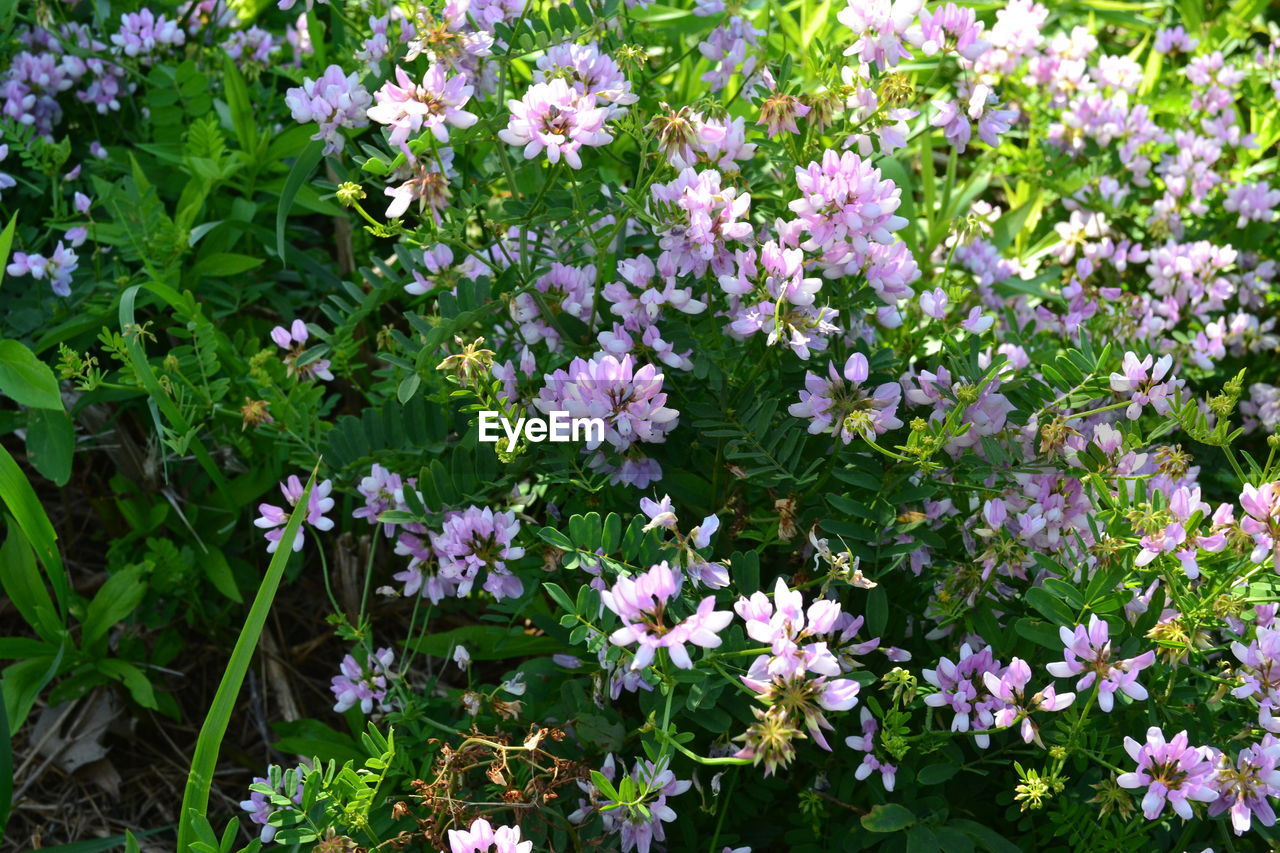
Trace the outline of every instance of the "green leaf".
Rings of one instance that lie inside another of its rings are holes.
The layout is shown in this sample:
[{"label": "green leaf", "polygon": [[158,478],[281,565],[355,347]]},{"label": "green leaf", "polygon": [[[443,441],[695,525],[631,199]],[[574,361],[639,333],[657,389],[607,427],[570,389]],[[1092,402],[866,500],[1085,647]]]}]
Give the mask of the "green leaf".
[{"label": "green leaf", "polygon": [[271,728],[281,739],[274,744],[275,749],[283,753],[318,757],[322,761],[334,760],[341,763],[349,761],[361,762],[367,757],[354,738],[313,719],[303,719],[298,721],[273,723]]},{"label": "green leaf", "polygon": [[565,534],[555,528],[547,527],[543,527],[539,532],[539,536],[545,541],[560,550],[570,552],[575,550],[575,546]]},{"label": "green leaf", "polygon": [[258,135],[254,122],[253,111],[246,82],[235,62],[228,55],[224,57],[223,78],[224,90],[231,113],[233,128],[241,149],[251,155],[257,148]]},{"label": "green leaf", "polygon": [[913,825],[916,821],[916,817],[910,809],[898,804],[882,804],[873,807],[869,812],[861,817],[860,821],[863,827],[869,831],[879,833],[887,833],[896,832]]},{"label": "green leaf", "polygon": [[157,708],[154,690],[148,678],[136,665],[116,658],[107,658],[98,661],[96,667],[98,671],[112,679],[122,682],[136,703],[145,708],[152,709]]},{"label": "green leaf", "polygon": [[0,837],[3,836],[11,812],[13,788],[12,740],[8,723],[5,703],[0,700]]},{"label": "green leaf", "polygon": [[907,833],[906,853],[937,853],[947,849],[940,844],[938,839],[930,829],[924,826],[912,826]]},{"label": "green leaf", "polygon": [[205,553],[202,560],[206,576],[217,590],[231,600],[237,603],[242,603],[243,599],[225,555],[220,549],[215,547]]},{"label": "green leaf", "polygon": [[555,602],[567,613],[575,613],[576,609],[573,601],[570,597],[561,587],[554,583],[546,582],[542,585]]},{"label": "green leaf", "polygon": [[29,413],[26,443],[28,460],[39,473],[59,486],[63,486],[70,480],[75,443],[74,427],[69,416],[64,411],[49,409],[31,409]]},{"label": "green leaf", "polygon": [[81,646],[88,649],[104,638],[112,626],[121,621],[136,609],[146,592],[146,586],[141,577],[141,568],[132,566],[113,574],[103,585],[88,606],[82,626]]},{"label": "green leaf", "polygon": [[18,662],[6,668],[0,676],[0,690],[11,737],[22,726],[41,691],[59,672],[64,655],[65,646],[59,648],[57,655],[32,658]]},{"label": "green leaf", "polygon": [[1014,628],[1017,634],[1041,646],[1054,651],[1061,651],[1062,645],[1057,628],[1047,623],[1023,617],[1014,624]]},{"label": "green leaf", "polygon": [[[592,770],[590,774],[593,784],[597,790],[607,798],[611,800],[617,801],[621,799],[617,791],[609,780],[599,771]],[[629,777],[624,777],[624,780],[629,779]]]},{"label": "green leaf", "polygon": [[34,408],[64,410],[57,380],[52,370],[35,356],[25,345],[13,340],[0,340],[0,392],[21,405]]},{"label": "green leaf", "polygon": [[421,375],[415,372],[408,375],[399,383],[397,390],[397,400],[402,404],[409,402],[415,395],[421,383]]},{"label": "green leaf", "polygon": [[255,268],[265,263],[265,258],[253,257],[248,255],[232,253],[213,253],[199,260],[193,270],[193,274],[214,277],[227,277],[239,274]]},{"label": "green leaf", "polygon": [[286,263],[285,240],[285,226],[292,205],[300,189],[309,179],[323,157],[323,142],[314,139],[299,155],[289,173],[282,190],[277,210],[276,225],[276,250],[282,264]]},{"label": "green leaf", "polygon": [[1042,582],[1045,589],[1072,608],[1076,610],[1083,608],[1085,601],[1079,590],[1075,586],[1060,578],[1047,578]]},{"label": "green leaf", "polygon": [[590,714],[583,714],[577,718],[574,728],[576,735],[587,743],[593,745],[601,752],[615,752],[621,749],[627,731],[620,722],[612,722],[603,716]]},{"label": "green leaf", "polygon": [[55,617],[55,607],[36,564],[31,548],[22,531],[10,524],[9,534],[0,550],[0,586],[23,618],[39,636],[52,643],[64,627]]},{"label": "green leaf", "polygon": [[866,606],[866,618],[868,630],[875,636],[881,636],[887,624],[888,616],[888,595],[883,586],[877,586],[868,591]]},{"label": "green leaf", "polygon": [[960,768],[952,763],[940,763],[926,766],[919,771],[917,778],[921,785],[933,785],[942,783],[956,775]]},{"label": "green leaf", "polygon": [[1006,839],[998,833],[984,825],[967,819],[953,819],[949,825],[963,832],[972,838],[981,848],[989,853],[1021,853],[1021,848]]},{"label": "green leaf", "polygon": [[[3,232],[0,232],[0,284],[3,283],[5,267],[7,266],[13,238],[15,231],[18,214],[15,212]],[[0,23],[0,31],[4,31],[6,27]]]},{"label": "green leaf", "polygon": [[1035,587],[1026,591],[1024,597],[1027,602],[1054,625],[1072,627],[1076,622],[1075,614],[1060,600],[1044,588]]}]

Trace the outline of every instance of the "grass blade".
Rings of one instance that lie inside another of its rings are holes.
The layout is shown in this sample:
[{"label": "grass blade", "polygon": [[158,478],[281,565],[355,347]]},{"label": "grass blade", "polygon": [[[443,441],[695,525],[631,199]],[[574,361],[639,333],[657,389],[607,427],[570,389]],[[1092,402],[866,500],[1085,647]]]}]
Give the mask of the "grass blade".
[{"label": "grass blade", "polygon": [[294,200],[300,188],[311,176],[323,157],[323,145],[318,139],[310,143],[298,156],[285,182],[278,205],[276,223],[276,243],[277,253],[282,265],[286,265],[285,240],[285,228],[287,219]]},{"label": "grass blade", "polygon": [[233,650],[222,679],[198,737],[182,803],[177,850],[182,853],[190,850],[193,829],[189,815],[193,809],[200,816],[206,815],[211,786],[221,743],[226,733],[235,704],[285,568],[293,551],[286,543],[293,543],[306,514],[309,496],[316,479],[317,465],[290,516],[281,540],[281,545],[272,557]]},{"label": "grass blade", "polygon": [[0,233],[0,283],[3,283],[4,272],[10,252],[15,231],[18,215],[16,211],[2,233]]},{"label": "grass blade", "polygon": [[16,462],[6,449],[0,446],[0,497],[35,551],[38,559],[44,567],[55,594],[55,598],[61,620],[65,625],[70,599],[70,589],[66,571],[56,544],[56,534],[29,481]]},{"label": "grass blade", "polygon": [[0,700],[0,837],[2,837],[7,826],[12,804],[13,785],[12,744],[4,703]]}]

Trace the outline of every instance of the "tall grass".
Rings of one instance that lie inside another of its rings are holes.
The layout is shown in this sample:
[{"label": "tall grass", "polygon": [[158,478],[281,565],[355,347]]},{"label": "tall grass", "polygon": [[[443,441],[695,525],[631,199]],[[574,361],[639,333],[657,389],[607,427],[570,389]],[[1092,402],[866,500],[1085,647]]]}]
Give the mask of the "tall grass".
[{"label": "tall grass", "polygon": [[289,546],[299,532],[319,466],[312,472],[301,496],[291,514],[278,548],[272,558],[254,599],[198,738],[184,794],[180,816],[177,849],[179,853],[187,853],[193,840],[193,818],[206,816],[211,786],[221,743],[226,733],[238,696],[285,568],[293,551]]}]

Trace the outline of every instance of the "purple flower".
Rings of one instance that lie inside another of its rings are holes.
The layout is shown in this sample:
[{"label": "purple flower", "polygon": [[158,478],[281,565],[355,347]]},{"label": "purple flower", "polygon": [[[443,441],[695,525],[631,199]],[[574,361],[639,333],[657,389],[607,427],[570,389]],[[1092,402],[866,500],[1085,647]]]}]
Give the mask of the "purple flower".
[{"label": "purple flower", "polygon": [[[1253,561],[1260,564],[1279,550],[1277,543],[1280,539],[1280,492],[1275,481],[1258,486],[1244,484],[1240,497],[1240,504],[1246,515],[1240,522],[1240,529],[1252,537],[1255,547],[1251,555]],[[1280,560],[1276,560],[1277,570],[1280,570]]]},{"label": "purple flower", "polygon": [[271,33],[255,25],[243,30],[237,30],[227,38],[224,48],[228,56],[236,62],[242,69],[251,66],[265,67],[270,64],[272,55],[280,50],[280,46]]},{"label": "purple flower", "polygon": [[819,746],[831,750],[822,732],[833,729],[823,712],[848,710],[856,704],[860,686],[855,680],[838,677],[858,665],[854,658],[879,646],[879,640],[853,642],[864,620],[844,613],[837,602],[819,598],[805,608],[801,592],[789,589],[783,579],[777,579],[772,599],[761,591],[738,601],[733,608],[746,623],[747,634],[754,640],[769,645],[769,653],[756,656],[742,680],[770,710],[762,716],[756,713],[760,723],[745,735],[747,743],[739,755],[765,761],[767,770],[788,763],[791,752],[762,742],[753,746],[753,735],[773,729],[780,733],[803,725]]},{"label": "purple flower", "polygon": [[28,275],[37,280],[47,279],[54,294],[61,297],[70,297],[70,285],[72,275],[78,267],[78,259],[75,251],[59,240],[52,255],[47,258],[41,255],[15,252],[6,268],[7,275],[22,276]]},{"label": "purple flower", "polygon": [[663,618],[666,604],[678,591],[680,582],[665,560],[636,577],[621,577],[612,588],[602,593],[603,604],[620,617],[624,624],[610,636],[611,643],[623,647],[639,644],[631,668],[639,671],[652,662],[657,649],[665,648],[673,663],[680,669],[691,669],[693,665],[684,644],[689,643],[704,648],[716,648],[722,643],[718,635],[733,619],[730,611],[716,611],[714,597],[708,596],[700,602],[695,613],[673,626],[666,625]]},{"label": "purple flower", "polygon": [[454,153],[451,147],[445,146],[421,157],[411,157],[388,178],[388,184],[383,193],[393,200],[384,213],[390,219],[401,217],[407,210],[416,200],[419,213],[427,210],[438,225],[441,220],[440,212],[447,207],[451,196],[450,181],[456,174],[453,168]]},{"label": "purple flower", "polygon": [[764,31],[754,27],[750,21],[741,15],[731,15],[725,22],[714,28],[698,46],[699,53],[715,66],[701,76],[701,81],[708,84],[710,92],[717,92],[726,87],[735,73],[739,73],[745,78],[752,78],[757,69],[759,58],[755,50]]},{"label": "purple flower", "polygon": [[[737,274],[719,276],[720,286],[737,306],[731,315],[734,319],[728,330],[735,337],[746,337],[768,329],[767,343],[772,346],[781,342],[803,359],[808,359],[812,351],[826,351],[828,337],[839,330],[834,321],[838,313],[834,309],[816,305],[816,297],[822,286],[822,279],[805,276],[804,254],[799,248],[786,248],[771,240],[759,248],[758,258],[755,247],[736,252]],[[743,298],[753,296],[760,300],[751,305]]]},{"label": "purple flower", "polygon": [[[269,777],[254,777],[252,784],[256,787],[268,787],[274,789],[269,793],[258,790],[251,790],[249,799],[241,802],[239,807],[249,813],[250,822],[263,826],[259,838],[265,844],[269,844],[274,838],[279,828],[269,824],[269,817],[278,810],[292,808],[288,803],[300,806],[303,796],[303,782],[307,769],[300,765],[289,774],[282,773],[279,767],[271,766]],[[291,794],[284,793],[288,775],[294,775],[296,779],[295,791]]]},{"label": "purple flower", "polygon": [[896,66],[901,59],[909,59],[911,55],[902,42],[924,5],[924,0],[848,0],[848,6],[839,12],[838,20],[852,31],[857,38],[844,52],[846,56],[857,56],[862,63],[875,63],[881,71]]},{"label": "purple flower", "polygon": [[1153,49],[1160,54],[1167,54],[1177,52],[1192,53],[1200,43],[1198,39],[1190,38],[1182,26],[1177,26],[1172,28],[1160,28],[1156,33]]},{"label": "purple flower", "polygon": [[333,711],[341,713],[359,704],[363,713],[368,714],[373,712],[375,705],[379,711],[385,712],[393,709],[393,702],[388,699],[388,683],[391,677],[390,667],[394,661],[394,652],[389,648],[383,648],[368,656],[366,664],[362,668],[352,655],[346,655],[340,665],[341,674],[332,678],[331,691],[337,700]]},{"label": "purple flower", "polygon": [[645,497],[640,499],[640,508],[650,520],[642,529],[644,533],[660,527],[675,531],[678,519],[672,507],[671,497],[664,495],[659,502]]},{"label": "purple flower", "polygon": [[1055,687],[1051,685],[1029,697],[1025,696],[1025,689],[1031,678],[1031,669],[1025,661],[1015,657],[999,677],[989,671],[983,675],[984,683],[991,694],[1004,703],[1004,707],[997,710],[994,716],[995,726],[1008,727],[1021,720],[1020,733],[1026,743],[1034,742],[1043,747],[1038,730],[1030,715],[1037,711],[1057,712],[1071,705],[1075,697],[1074,693],[1057,694]]},{"label": "purple flower", "polygon": [[[665,841],[664,823],[675,821],[677,815],[667,802],[668,798],[684,794],[692,785],[691,781],[677,779],[664,760],[659,762],[637,761],[630,774],[635,790],[645,793],[640,803],[620,803],[604,796],[589,780],[577,783],[588,799],[579,801],[579,808],[568,816],[573,824],[583,824],[595,811],[601,815],[606,832],[621,835],[621,850],[625,853],[634,849],[640,853],[649,853],[653,842]],[[609,755],[601,768],[601,774],[613,784],[617,774],[613,756]]]},{"label": "purple flower", "polygon": [[525,548],[513,544],[521,528],[514,512],[495,512],[489,508],[481,508],[473,505],[460,512],[451,512],[445,515],[442,532],[431,535],[431,543],[439,561],[441,578],[457,584],[457,596],[467,596],[482,568],[488,572],[482,587],[497,599],[519,597],[524,589],[522,581],[510,572],[506,562],[518,560],[525,555]]},{"label": "purple flower", "polygon": [[[684,168],[676,178],[666,184],[656,183],[651,187],[651,197],[662,224],[657,231],[660,246],[678,276],[690,273],[701,277],[709,267],[719,276],[732,272],[733,255],[727,248],[728,241],[747,242],[752,238],[752,227],[746,219],[750,211],[751,196],[732,187],[722,187],[722,176],[715,170],[709,169],[698,172],[691,168]],[[658,267],[666,265],[660,257]]]},{"label": "purple flower", "polygon": [[774,138],[784,131],[791,134],[799,134],[795,119],[809,114],[811,108],[803,104],[795,96],[779,93],[772,93],[763,100],[760,106],[760,115],[757,125],[766,125],[768,137]]},{"label": "purple flower", "polygon": [[612,142],[613,136],[602,128],[609,116],[608,109],[595,107],[595,98],[571,88],[565,80],[557,77],[548,82],[532,84],[521,100],[511,100],[507,103],[511,112],[507,128],[498,132],[499,138],[511,145],[523,146],[525,159],[531,159],[546,151],[549,162],[558,163],[562,156],[571,169],[583,168],[579,152],[583,146],[598,147]]},{"label": "purple flower", "polygon": [[929,122],[932,127],[941,128],[947,141],[960,153],[964,152],[972,135],[972,128],[959,103],[949,100],[934,102],[936,112]]},{"label": "purple flower", "polygon": [[312,139],[325,141],[324,154],[329,155],[342,150],[345,143],[340,128],[360,128],[368,125],[367,112],[373,99],[360,83],[358,73],[345,74],[339,65],[329,65],[319,79],[304,78],[302,87],[290,88],[286,93],[285,103],[290,109],[294,120],[300,123],[317,122],[319,127]]},{"label": "purple flower", "polygon": [[560,334],[554,326],[545,320],[542,305],[549,305],[554,313],[565,313],[587,324],[592,317],[596,288],[596,269],[594,265],[576,267],[554,262],[549,271],[534,280],[534,290],[546,296],[539,297],[532,293],[521,293],[510,301],[509,312],[519,326],[521,335],[527,345],[543,342],[554,352],[561,348]]},{"label": "purple flower", "polygon": [[854,773],[855,779],[860,781],[866,779],[874,772],[879,771],[885,791],[892,792],[895,786],[897,767],[882,761],[875,755],[876,734],[879,729],[879,724],[869,708],[864,707],[861,712],[861,736],[848,736],[844,742],[851,748],[865,753],[863,760]]},{"label": "purple flower", "polygon": [[[876,263],[871,246],[897,244],[905,248],[891,233],[906,226],[908,220],[895,214],[901,202],[901,190],[891,180],[882,180],[880,171],[851,151],[840,154],[833,150],[826,150],[820,163],[812,162],[806,167],[795,166],[796,181],[801,197],[789,203],[789,209],[796,214],[809,238],[800,246],[808,252],[822,252],[821,262],[829,278],[853,275]],[[875,287],[874,275],[868,269],[868,277]],[[877,292],[885,299],[886,292],[877,286]],[[894,298],[911,293],[908,289],[905,293],[893,293]]]},{"label": "purple flower", "polygon": [[[984,731],[995,726],[994,713],[1003,703],[986,691],[985,682],[987,676],[999,676],[1004,668],[994,658],[990,646],[975,652],[967,643],[961,646],[958,660],[954,663],[948,658],[942,656],[936,669],[925,669],[922,673],[927,682],[938,688],[938,692],[924,696],[925,704],[934,707],[950,707],[954,713],[950,729],[957,732]],[[985,749],[989,744],[989,735],[977,735],[974,739],[976,746]]]},{"label": "purple flower", "polygon": [[[335,502],[329,496],[332,490],[332,480],[326,479],[315,484],[309,495],[305,523],[320,531],[328,531],[334,527],[334,522],[324,514],[333,509]],[[267,553],[274,553],[280,545],[290,514],[288,510],[271,504],[263,503],[258,506],[261,516],[254,521],[255,526],[266,530],[265,537],[268,542]],[[292,475],[279,486],[289,507],[295,507],[304,490],[304,486],[297,475]],[[300,529],[291,544],[292,551],[301,551],[303,539]]]},{"label": "purple flower", "polygon": [[330,362],[326,359],[314,359],[299,365],[299,360],[305,351],[305,345],[311,334],[302,319],[295,319],[288,328],[281,326],[274,327],[270,333],[273,341],[282,349],[287,351],[283,358],[287,368],[288,375],[302,379],[317,379],[331,381],[335,378],[330,370]]},{"label": "purple flower", "polygon": [[482,818],[476,818],[467,830],[450,829],[447,833],[450,846],[450,853],[532,853],[533,841],[521,841],[521,829],[517,826],[500,826],[494,829],[488,821]]},{"label": "purple flower", "polygon": [[1238,837],[1252,829],[1252,820],[1256,817],[1263,826],[1272,827],[1276,821],[1276,815],[1268,799],[1280,797],[1280,770],[1276,767],[1280,759],[1280,742],[1268,734],[1261,743],[1252,744],[1239,751],[1234,767],[1224,755],[1220,758],[1214,782],[1219,797],[1209,805],[1208,814],[1213,817],[1229,811],[1234,832]]},{"label": "purple flower", "polygon": [[1110,386],[1116,393],[1131,394],[1131,403],[1125,411],[1129,420],[1136,420],[1141,414],[1143,407],[1149,405],[1160,415],[1168,412],[1178,384],[1171,376],[1169,381],[1162,381],[1170,371],[1173,356],[1166,354],[1156,361],[1151,354],[1140,361],[1134,352],[1125,353],[1121,373],[1111,373]]},{"label": "purple flower", "polygon": [[[9,173],[0,172],[0,192],[16,186],[16,180]],[[8,157],[9,151],[9,147],[6,143],[0,146],[0,163]]]},{"label": "purple flower", "polygon": [[437,63],[430,67],[419,85],[398,65],[395,70],[396,82],[387,81],[374,95],[377,104],[367,110],[368,118],[392,128],[388,138],[391,143],[408,153],[407,141],[410,135],[427,128],[440,143],[449,141],[448,126],[464,129],[476,124],[477,116],[460,108],[470,100],[473,89],[465,76],[458,74],[450,76],[444,64]]},{"label": "purple flower", "polygon": [[949,300],[945,291],[941,287],[934,290],[922,292],[919,297],[922,313],[934,319],[941,320],[945,318]]},{"label": "purple flower", "polygon": [[631,91],[631,85],[616,62],[593,42],[585,45],[567,42],[549,48],[537,61],[533,74],[533,83],[544,83],[557,78],[564,78],[579,94],[591,97],[601,103],[613,105],[612,114],[626,113],[624,106],[637,102],[638,96]]},{"label": "purple flower", "polygon": [[1091,615],[1088,626],[1078,625],[1072,630],[1060,627],[1060,636],[1065,646],[1063,661],[1048,664],[1046,668],[1054,677],[1067,678],[1084,674],[1075,684],[1078,691],[1086,690],[1101,678],[1098,687],[1098,705],[1106,713],[1112,712],[1114,704],[1114,694],[1118,690],[1136,700],[1146,700],[1148,692],[1137,680],[1139,672],[1155,663],[1155,652],[1150,650],[1135,658],[1112,661],[1108,624],[1096,615]]},{"label": "purple flower", "polygon": [[122,15],[119,31],[110,37],[113,44],[120,48],[125,55],[131,58],[141,58],[145,64],[150,64],[153,59],[163,48],[181,45],[185,42],[185,34],[176,21],[171,21],[163,15],[158,16],[149,9],[145,8],[138,12]]},{"label": "purple flower", "polygon": [[[379,516],[388,510],[399,507],[404,482],[400,476],[391,472],[378,463],[374,463],[368,476],[364,477],[357,485],[357,492],[365,499],[365,505],[354,510],[353,517],[366,519],[370,524],[377,525]],[[384,535],[389,537],[393,534],[397,525],[393,522],[386,522],[382,524]]]},{"label": "purple flower", "polygon": [[1275,219],[1275,208],[1280,202],[1280,190],[1273,189],[1268,183],[1248,183],[1237,185],[1229,189],[1222,206],[1224,210],[1238,214],[1237,227],[1244,228],[1249,221],[1269,223]]},{"label": "purple flower", "polygon": [[923,8],[920,13],[920,27],[918,32],[913,34],[912,40],[927,57],[943,51],[954,51],[967,60],[975,60],[989,48],[988,43],[981,38],[985,24],[976,20],[976,13],[972,8],[960,7],[950,1],[932,11]]},{"label": "purple flower", "polygon": [[[667,396],[662,390],[664,376],[651,364],[635,369],[630,354],[619,358],[601,353],[591,360],[575,359],[568,367],[544,376],[545,384],[534,403],[541,412],[565,411],[572,418],[600,418],[604,426],[602,440],[590,434],[584,449],[597,452],[591,463],[596,469],[607,466],[601,446],[607,445],[620,452],[627,452],[637,443],[662,443],[678,423],[679,412],[665,406]],[[652,472],[642,472],[644,483],[635,483],[642,488],[661,474],[658,468],[655,477]]]},{"label": "purple flower", "polygon": [[391,45],[388,32],[391,21],[391,14],[379,17],[370,15],[369,19],[370,37],[365,39],[360,50],[354,53],[354,57],[374,67],[391,53]]},{"label": "purple flower", "polygon": [[[424,249],[422,253],[422,265],[431,275],[439,275],[452,267],[454,262],[454,254],[448,245],[441,243],[429,249]],[[436,286],[435,281],[424,275],[416,267],[410,270],[414,281],[404,286],[406,292],[413,295],[422,295],[427,293]]]},{"label": "purple flower", "polygon": [[[1237,640],[1231,644],[1231,651],[1243,667],[1240,674],[1241,683],[1231,691],[1233,696],[1240,698],[1256,697],[1259,703],[1259,724],[1272,732],[1280,731],[1280,718],[1274,715],[1275,710],[1280,707],[1280,630],[1261,624],[1257,627],[1255,639],[1246,646]],[[1261,619],[1271,616],[1266,612],[1259,614]]]},{"label": "purple flower", "polygon": [[829,432],[846,444],[851,443],[856,435],[870,441],[890,430],[899,428],[903,425],[896,415],[902,392],[899,383],[883,383],[871,391],[862,386],[869,376],[869,366],[865,355],[855,352],[846,362],[842,373],[838,373],[834,363],[828,364],[828,378],[806,371],[804,388],[799,392],[800,402],[789,405],[788,411],[792,416],[811,419],[807,432],[814,434]]},{"label": "purple flower", "polygon": [[1146,742],[1140,744],[1129,736],[1124,739],[1125,750],[1138,766],[1136,771],[1122,774],[1115,780],[1119,786],[1126,789],[1147,788],[1142,803],[1143,814],[1149,820],[1158,819],[1167,803],[1181,818],[1192,819],[1193,812],[1189,801],[1213,802],[1221,796],[1214,788],[1214,766],[1212,750],[1206,747],[1190,747],[1186,731],[1180,732],[1167,742],[1160,728],[1153,726],[1148,729]]}]

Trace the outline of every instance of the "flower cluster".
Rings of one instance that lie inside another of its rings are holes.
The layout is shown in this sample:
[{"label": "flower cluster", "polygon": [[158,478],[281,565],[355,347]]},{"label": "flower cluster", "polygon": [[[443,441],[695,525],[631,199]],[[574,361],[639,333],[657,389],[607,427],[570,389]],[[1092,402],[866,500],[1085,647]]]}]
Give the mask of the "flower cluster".
[{"label": "flower cluster", "polygon": [[685,645],[690,644],[703,648],[716,648],[722,643],[719,634],[732,621],[732,612],[715,610],[715,596],[703,597],[693,614],[671,625],[664,624],[664,614],[667,603],[679,591],[680,579],[664,561],[633,578],[620,578],[614,586],[602,594],[602,602],[622,620],[623,626],[610,635],[610,642],[623,647],[638,645],[630,667],[637,671],[651,664],[658,649],[665,649],[673,664],[679,669],[690,669],[694,666]]},{"label": "flower cluster", "polygon": [[372,713],[375,707],[380,711],[389,711],[394,706],[388,696],[391,675],[390,668],[394,661],[394,651],[389,648],[381,648],[368,656],[367,663],[362,667],[352,655],[346,655],[340,665],[340,674],[332,679],[331,690],[337,701],[333,709],[340,713],[358,705],[365,714]]},{"label": "flower cluster", "polygon": [[313,139],[323,141],[325,155],[342,151],[346,141],[340,130],[344,128],[361,128],[368,124],[367,111],[373,99],[361,84],[357,73],[346,74],[339,65],[329,65],[321,76],[315,79],[305,78],[302,86],[289,89],[284,100],[291,111],[294,121],[302,123],[317,122],[318,129]]},{"label": "flower cluster", "polygon": [[[623,853],[633,850],[643,853],[649,853],[654,842],[666,841],[665,824],[675,821],[677,814],[668,803],[668,799],[684,793],[690,789],[692,781],[678,779],[665,763],[638,760],[629,775],[633,787],[645,793],[639,802],[618,802],[605,795],[591,783],[579,781],[579,787],[587,796],[587,800],[580,800],[578,809],[568,816],[572,823],[583,823],[594,813],[599,813],[603,820],[605,831],[619,836]],[[611,783],[616,782],[618,774],[613,755],[609,754],[599,772]]]},{"label": "flower cluster", "polygon": [[[314,483],[308,495],[304,522],[319,532],[333,530],[334,521],[326,515],[336,504],[330,495],[333,489],[333,483],[330,478]],[[254,521],[255,526],[266,531],[264,536],[268,543],[267,553],[275,553],[282,541],[289,521],[290,511],[278,506],[263,502],[258,508],[261,516]],[[306,489],[297,475],[291,475],[279,487],[289,507],[295,507]],[[288,546],[295,552],[302,550],[303,538],[301,528]]]},{"label": "flower cluster", "polygon": [[898,383],[888,382],[871,389],[864,386],[869,376],[869,362],[863,353],[855,353],[847,359],[842,371],[837,372],[834,362],[828,365],[827,377],[806,371],[804,388],[799,392],[800,402],[792,404],[788,410],[795,417],[809,419],[808,432],[813,434],[830,433],[846,445],[858,437],[874,442],[878,436],[903,425],[896,416],[903,392]]},{"label": "flower cluster", "polygon": [[746,624],[747,635],[769,647],[769,653],[755,657],[742,681],[768,709],[754,709],[758,721],[739,738],[744,744],[736,755],[764,764],[766,776],[789,764],[794,755],[793,739],[804,736],[798,728],[802,725],[818,746],[831,751],[823,732],[834,729],[823,712],[847,711],[857,703],[860,683],[842,676],[857,664],[851,659],[879,646],[879,639],[854,643],[864,619],[845,614],[837,602],[818,598],[805,609],[802,595],[780,579],[775,584],[772,600],[761,591],[738,601],[733,608]]}]

